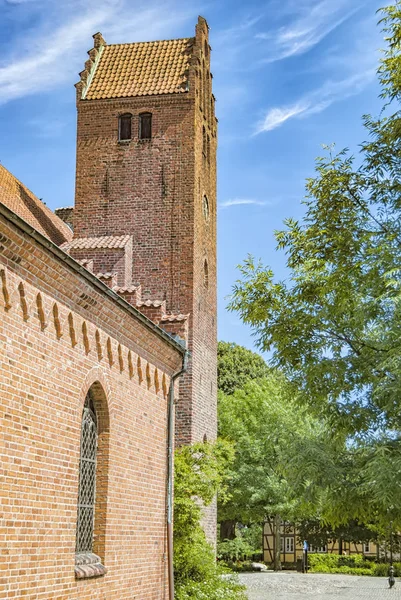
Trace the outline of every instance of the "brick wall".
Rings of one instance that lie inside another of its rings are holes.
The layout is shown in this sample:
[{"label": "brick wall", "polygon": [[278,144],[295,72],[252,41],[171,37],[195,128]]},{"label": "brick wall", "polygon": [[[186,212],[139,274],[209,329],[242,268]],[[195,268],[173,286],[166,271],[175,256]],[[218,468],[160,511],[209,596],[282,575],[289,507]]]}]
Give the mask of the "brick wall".
[{"label": "brick wall", "polygon": [[[0,505],[2,542],[0,556],[0,598],[73,600],[161,600],[166,598],[166,551],[165,534],[167,393],[170,376],[182,366],[180,352],[129,312],[16,226],[2,219],[0,223],[0,456],[1,472]],[[93,384],[98,411],[102,422],[98,480],[100,504],[95,525],[95,547],[108,571],[104,577],[76,581],[74,567],[81,416],[86,393]]]}]

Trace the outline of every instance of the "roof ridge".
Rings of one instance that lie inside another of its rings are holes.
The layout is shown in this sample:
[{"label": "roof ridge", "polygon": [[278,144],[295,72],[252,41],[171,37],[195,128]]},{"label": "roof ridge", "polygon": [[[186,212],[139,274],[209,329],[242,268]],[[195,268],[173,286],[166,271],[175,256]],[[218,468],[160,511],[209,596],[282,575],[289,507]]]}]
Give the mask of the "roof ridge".
[{"label": "roof ridge", "polygon": [[141,44],[149,44],[163,42],[184,41],[195,40],[194,36],[190,37],[178,38],[163,39],[133,42],[118,43],[105,45],[105,48],[107,48],[115,46],[123,46]]}]

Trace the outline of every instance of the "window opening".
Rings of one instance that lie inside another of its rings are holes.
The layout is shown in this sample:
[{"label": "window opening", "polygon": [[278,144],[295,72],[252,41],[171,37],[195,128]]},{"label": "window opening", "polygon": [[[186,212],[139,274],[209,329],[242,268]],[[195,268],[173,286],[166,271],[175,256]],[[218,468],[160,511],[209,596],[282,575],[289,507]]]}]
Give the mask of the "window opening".
[{"label": "window opening", "polygon": [[207,260],[205,258],[204,265],[204,285],[207,289],[208,287],[209,281],[209,277],[208,264]]},{"label": "window opening", "polygon": [[151,139],[152,135],[152,113],[142,113],[139,117],[139,139]]},{"label": "window opening", "polygon": [[132,115],[130,114],[124,114],[126,115],[121,115],[119,118],[119,140],[122,141],[126,141],[131,140],[131,133]]},{"label": "window opening", "polygon": [[204,195],[203,198],[202,205],[203,215],[206,221],[209,219],[209,204],[208,199],[206,195]]},{"label": "window opening", "polygon": [[90,394],[86,396],[82,418],[79,475],[78,510],[77,527],[76,548],[76,552],[92,552],[93,548],[96,476],[97,434],[97,419],[93,401]]},{"label": "window opening", "polygon": [[285,540],[285,551],[286,553],[290,553],[294,552],[294,538],[292,537],[286,537]]}]

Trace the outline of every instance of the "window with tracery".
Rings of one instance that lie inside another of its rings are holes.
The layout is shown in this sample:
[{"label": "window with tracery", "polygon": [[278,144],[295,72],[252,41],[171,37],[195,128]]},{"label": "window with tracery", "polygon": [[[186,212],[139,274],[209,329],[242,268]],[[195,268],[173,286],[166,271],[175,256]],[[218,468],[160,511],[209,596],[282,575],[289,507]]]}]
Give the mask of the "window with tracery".
[{"label": "window with tracery", "polygon": [[78,495],[75,565],[75,574],[78,579],[82,579],[100,576],[106,574],[106,569],[103,565],[99,556],[94,553],[94,539],[96,496],[97,444],[98,446],[98,422],[94,402],[90,390],[86,397],[82,417],[81,428]]},{"label": "window with tracery", "polygon": [[78,509],[76,547],[76,552],[92,552],[93,548],[94,518],[95,507],[96,475],[97,435],[97,422],[95,408],[89,393],[86,398],[82,418],[79,475]]}]

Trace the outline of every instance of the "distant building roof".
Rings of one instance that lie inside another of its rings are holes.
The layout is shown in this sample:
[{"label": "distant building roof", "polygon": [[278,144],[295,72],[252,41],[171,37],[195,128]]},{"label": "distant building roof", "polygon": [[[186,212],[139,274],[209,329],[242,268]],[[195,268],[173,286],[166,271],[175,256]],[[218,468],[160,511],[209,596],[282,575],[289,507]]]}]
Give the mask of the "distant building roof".
[{"label": "distant building roof", "polygon": [[70,228],[59,218],[38,198],[23,184],[7,170],[4,166],[0,165],[0,202],[6,206],[38,231],[47,237],[56,244],[60,245],[72,239],[73,234]]},{"label": "distant building roof", "polygon": [[190,38],[151,42],[105,45],[103,38],[99,34],[101,41],[100,52],[90,74],[84,95],[84,99],[104,99],[177,93],[187,92],[189,64],[191,57],[191,51],[194,39]]}]

